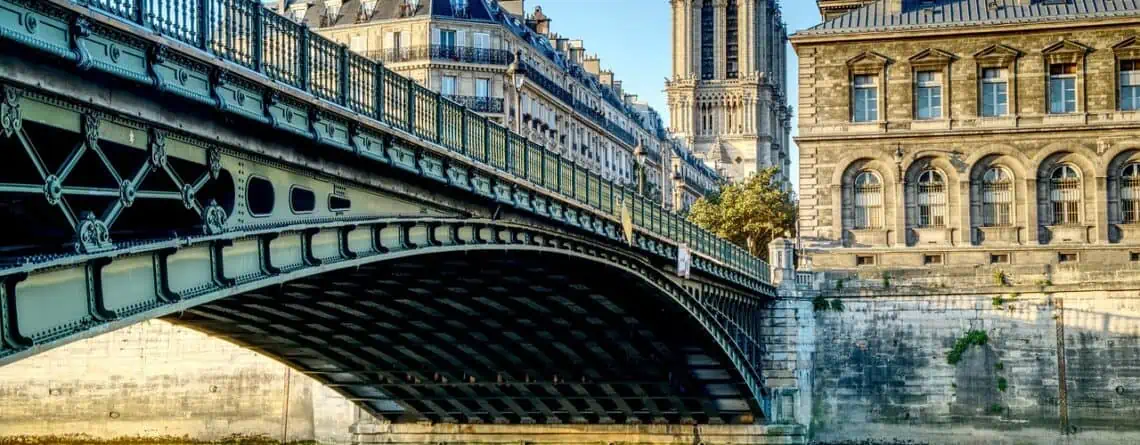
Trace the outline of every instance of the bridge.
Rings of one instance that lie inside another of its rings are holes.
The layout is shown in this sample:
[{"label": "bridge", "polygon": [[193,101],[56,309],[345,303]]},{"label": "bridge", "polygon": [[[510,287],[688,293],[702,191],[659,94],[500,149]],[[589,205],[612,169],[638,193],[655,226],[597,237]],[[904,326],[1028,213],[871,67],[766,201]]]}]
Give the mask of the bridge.
[{"label": "bridge", "polygon": [[0,0],[0,145],[6,155],[0,169],[0,203],[8,219],[0,244],[0,366],[19,366],[19,360],[61,345],[157,317],[222,337],[280,360],[334,388],[372,414],[394,422],[533,424],[771,424],[777,417],[764,383],[759,313],[776,296],[767,264],[639,195],[467,109],[248,0]]}]

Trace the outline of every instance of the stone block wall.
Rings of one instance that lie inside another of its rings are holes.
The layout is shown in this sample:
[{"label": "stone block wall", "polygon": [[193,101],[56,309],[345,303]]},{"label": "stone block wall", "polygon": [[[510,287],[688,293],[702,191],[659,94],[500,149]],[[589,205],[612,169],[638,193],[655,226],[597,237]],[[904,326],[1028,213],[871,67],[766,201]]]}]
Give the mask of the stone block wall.
[{"label": "stone block wall", "polygon": [[17,436],[50,436],[82,434],[101,439],[132,437],[186,437],[194,440],[211,441],[235,435],[259,436],[288,441],[317,440],[323,443],[346,443],[350,438],[350,427],[357,414],[354,405],[330,389],[258,353],[196,331],[154,319],[46,352],[0,369],[0,440]]},{"label": "stone block wall", "polygon": [[[815,310],[812,374],[812,434],[816,440],[875,439],[907,439],[940,444],[967,443],[1008,444],[1065,443],[1140,444],[1140,286],[1123,283],[1114,285],[1085,282],[1018,284],[1015,280],[1002,286],[965,282],[960,285],[932,285],[929,279],[897,277],[889,280],[848,277],[840,290],[833,279],[824,288],[823,298],[842,301],[843,311]],[[987,344],[967,347],[956,365],[948,362],[948,355],[971,329],[987,333]]]}]

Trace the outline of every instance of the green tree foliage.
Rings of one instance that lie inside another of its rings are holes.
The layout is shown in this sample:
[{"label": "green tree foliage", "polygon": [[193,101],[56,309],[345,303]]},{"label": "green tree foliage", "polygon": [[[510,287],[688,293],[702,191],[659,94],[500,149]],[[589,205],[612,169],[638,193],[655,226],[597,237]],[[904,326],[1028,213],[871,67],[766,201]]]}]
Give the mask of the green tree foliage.
[{"label": "green tree foliage", "polygon": [[688,218],[695,224],[746,249],[755,256],[767,259],[767,246],[770,241],[786,233],[790,234],[795,230],[796,206],[790,191],[782,191],[775,179],[777,171],[774,167],[757,172],[742,182],[727,184],[718,193],[699,200],[691,207]]}]

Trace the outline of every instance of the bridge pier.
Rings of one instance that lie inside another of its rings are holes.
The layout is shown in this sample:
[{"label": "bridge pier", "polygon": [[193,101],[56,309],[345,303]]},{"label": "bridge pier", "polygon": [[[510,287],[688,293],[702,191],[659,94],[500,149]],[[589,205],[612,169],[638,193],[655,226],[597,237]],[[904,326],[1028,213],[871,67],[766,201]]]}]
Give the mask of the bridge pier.
[{"label": "bridge pier", "polygon": [[553,445],[659,444],[747,445],[788,444],[805,444],[807,435],[803,427],[798,425],[507,425],[481,424],[373,424],[366,427],[354,428],[353,444],[363,445],[374,444],[399,445],[403,444],[474,445],[508,444]]}]

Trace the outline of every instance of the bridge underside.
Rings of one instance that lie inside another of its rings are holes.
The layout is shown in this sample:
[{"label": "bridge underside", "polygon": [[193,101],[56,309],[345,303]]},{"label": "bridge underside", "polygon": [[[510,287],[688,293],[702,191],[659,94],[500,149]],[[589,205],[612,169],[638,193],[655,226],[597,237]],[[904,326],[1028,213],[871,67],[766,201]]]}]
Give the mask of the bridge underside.
[{"label": "bridge underside", "polygon": [[618,269],[570,257],[530,252],[482,252],[478,253],[429,255],[331,272],[219,300],[168,317],[171,321],[211,333],[270,355],[326,383],[375,414],[395,422],[430,421],[448,423],[751,423],[754,409],[739,374],[711,351],[718,351],[686,313],[659,290]]}]

